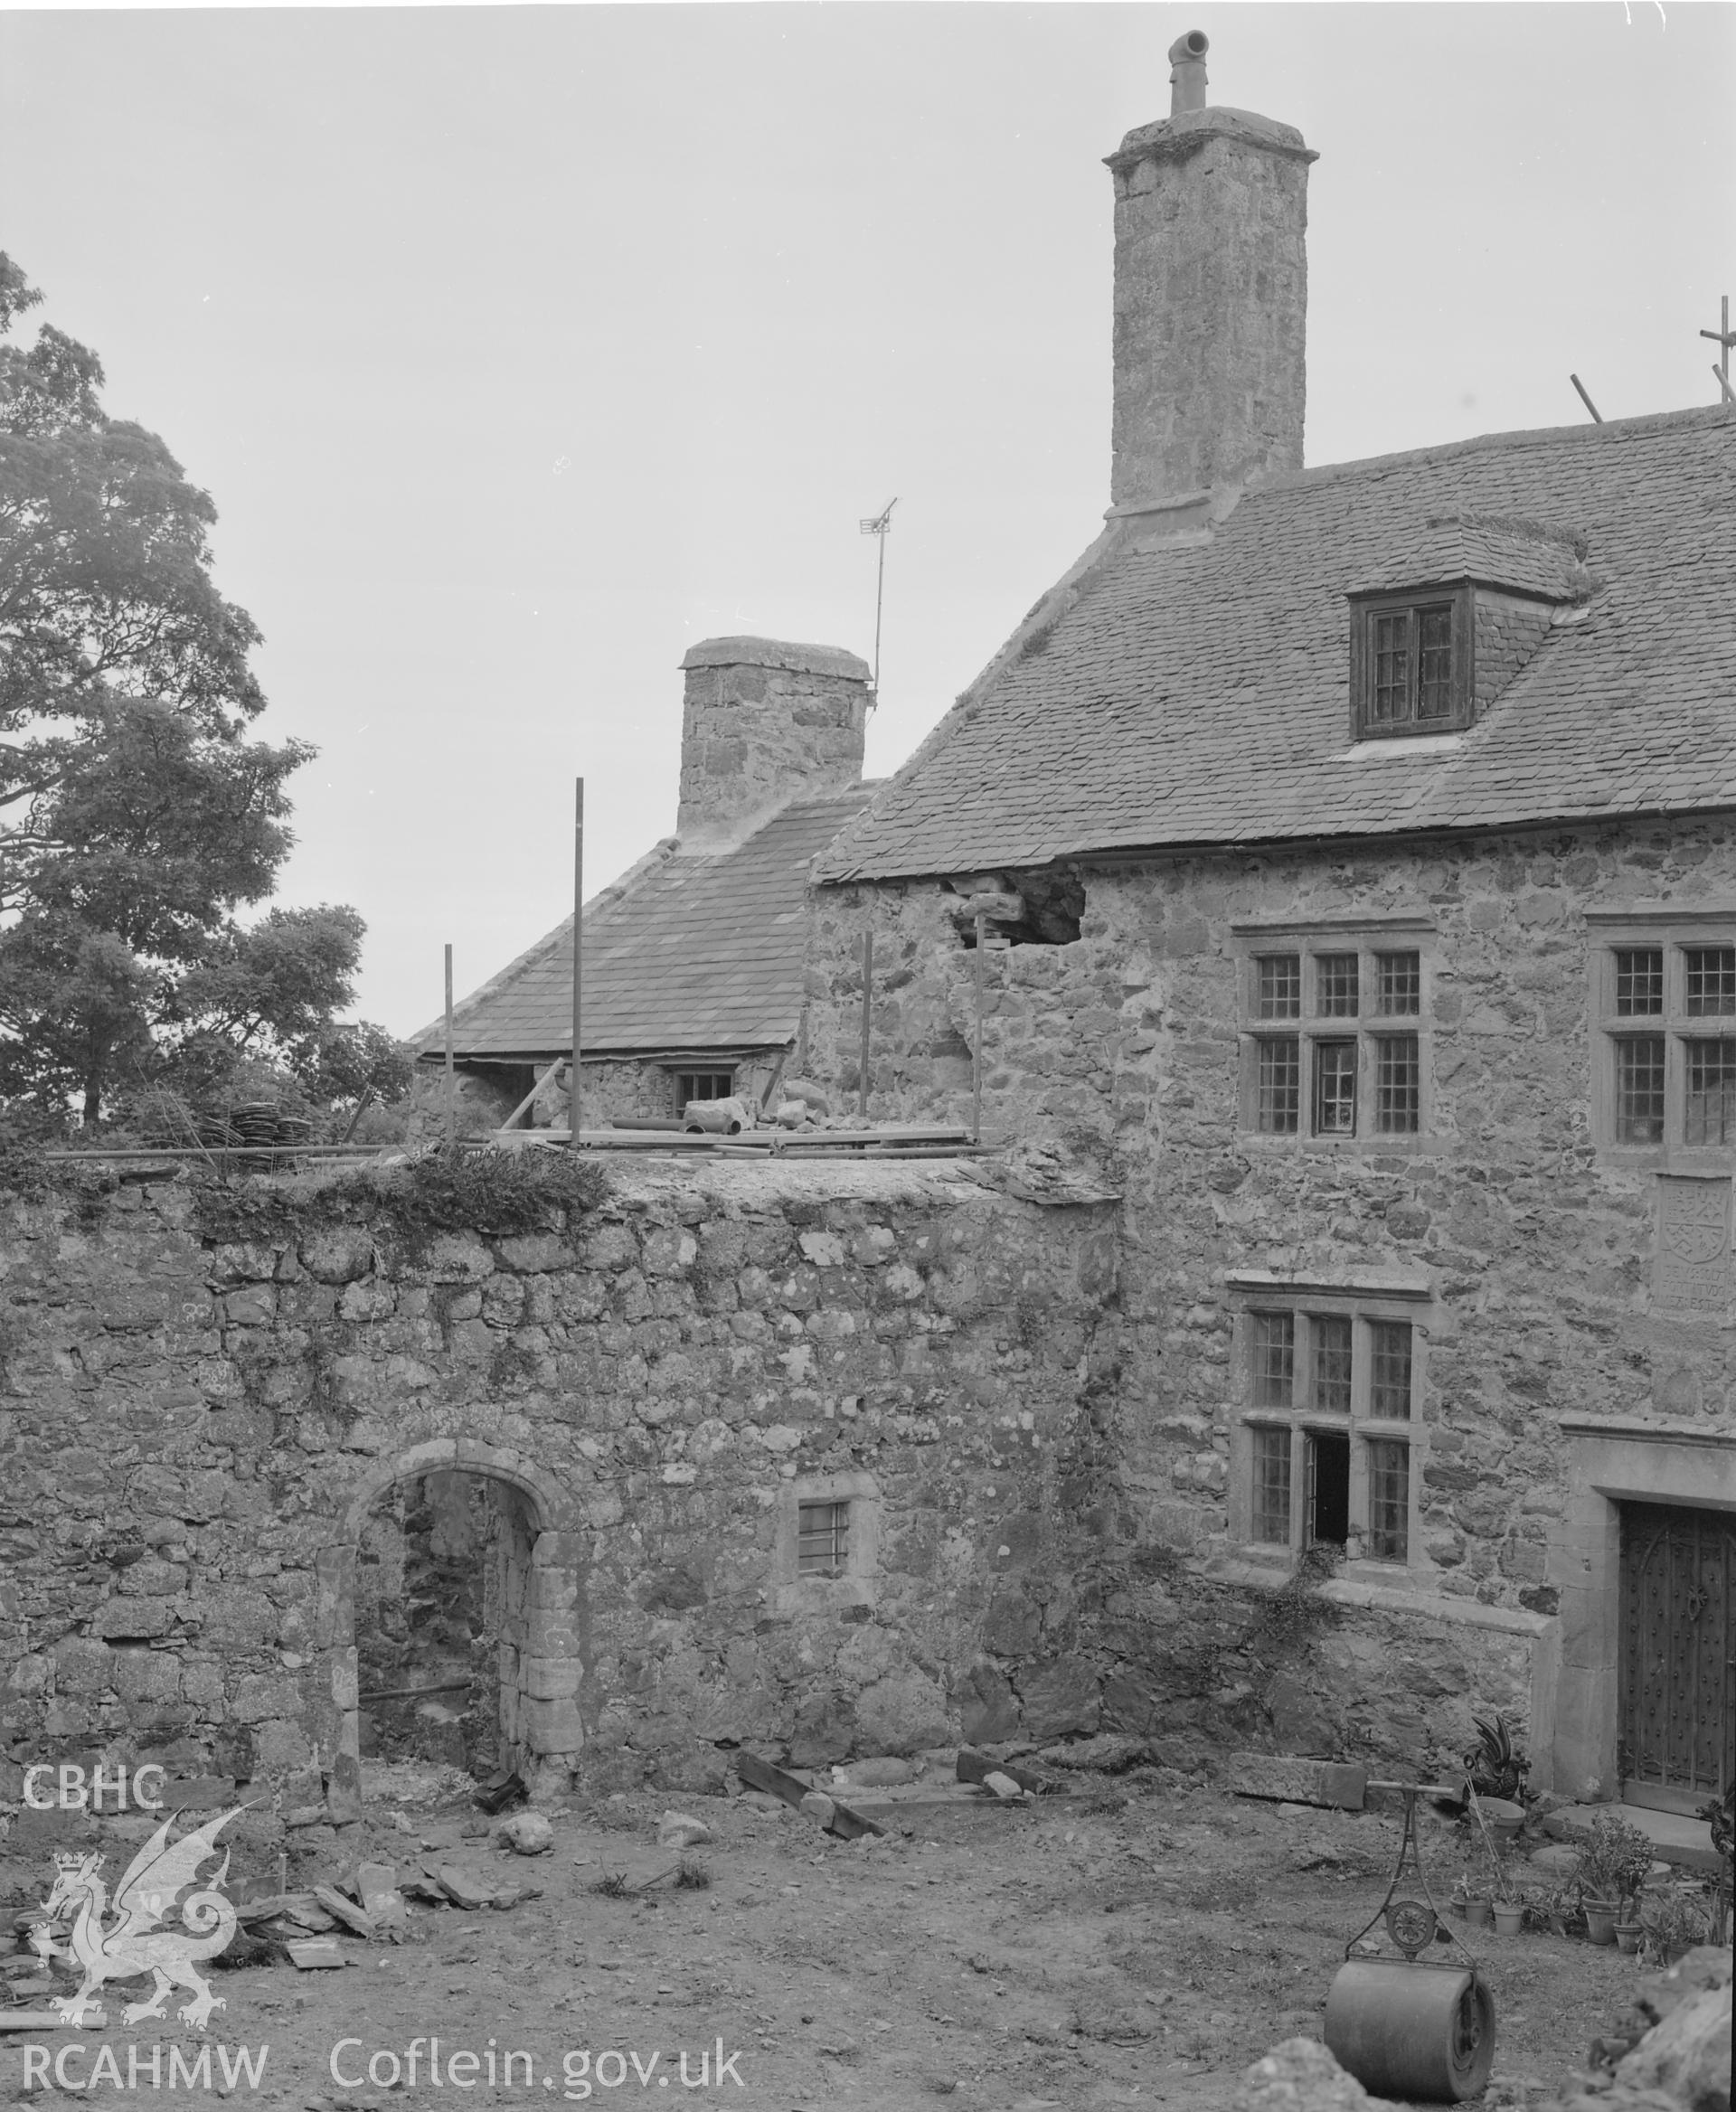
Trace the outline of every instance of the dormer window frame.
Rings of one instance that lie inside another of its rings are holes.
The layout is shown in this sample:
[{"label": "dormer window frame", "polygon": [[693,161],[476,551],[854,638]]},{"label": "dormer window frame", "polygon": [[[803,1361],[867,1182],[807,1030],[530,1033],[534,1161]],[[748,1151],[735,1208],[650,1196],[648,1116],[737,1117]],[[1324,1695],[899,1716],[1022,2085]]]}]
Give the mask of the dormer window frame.
[{"label": "dormer window frame", "polygon": [[[1476,701],[1474,652],[1476,613],[1474,582],[1467,580],[1350,596],[1350,714],[1352,740],[1409,739],[1462,731],[1473,722]],[[1420,714],[1421,693],[1430,673],[1427,657],[1439,647],[1428,642],[1424,617],[1448,614],[1447,710]],[[1386,678],[1392,671],[1392,646],[1382,632],[1396,618],[1407,618],[1401,646],[1403,701],[1400,714],[1377,702],[1388,693]]]}]

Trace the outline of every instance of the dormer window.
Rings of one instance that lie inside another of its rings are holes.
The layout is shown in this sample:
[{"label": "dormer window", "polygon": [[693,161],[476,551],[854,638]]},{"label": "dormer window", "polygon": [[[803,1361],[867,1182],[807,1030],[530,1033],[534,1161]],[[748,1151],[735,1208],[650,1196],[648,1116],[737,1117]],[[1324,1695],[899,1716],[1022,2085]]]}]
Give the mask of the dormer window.
[{"label": "dormer window", "polygon": [[1468,587],[1456,587],[1431,593],[1358,597],[1352,600],[1352,709],[1354,737],[1366,739],[1445,732],[1462,729],[1472,720],[1472,598]]}]

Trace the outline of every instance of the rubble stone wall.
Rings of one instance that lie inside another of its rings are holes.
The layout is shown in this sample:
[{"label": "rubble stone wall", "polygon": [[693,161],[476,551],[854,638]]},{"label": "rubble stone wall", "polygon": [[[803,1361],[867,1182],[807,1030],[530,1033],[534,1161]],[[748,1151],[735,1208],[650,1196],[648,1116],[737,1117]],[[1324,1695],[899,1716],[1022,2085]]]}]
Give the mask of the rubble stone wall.
[{"label": "rubble stone wall", "polygon": [[[952,1164],[700,1168],[643,1161],[610,1168],[611,1196],[570,1230],[513,1237],[445,1232],[409,1245],[387,1226],[320,1221],[316,1181],[256,1184],[249,1236],[237,1239],[185,1178],[134,1181],[87,1205],[0,1198],[1,1637],[12,1799],[18,1761],[99,1753],[275,1785],[277,1820],[353,1794],[354,1551],[371,1505],[410,1476],[480,1472],[517,1490],[529,1523],[504,1674],[503,1728],[531,1764],[580,1765],[598,1783],[657,1778],[696,1789],[722,1777],[721,1740],[749,1741],[816,1759],[921,1748],[954,1734],[997,1572],[1013,1556],[1065,1572],[1089,1530],[1092,1408],[1115,1319],[1113,1210],[1011,1201]],[[850,1561],[839,1578],[797,1574],[796,1498],[850,1502]]]},{"label": "rubble stone wall", "polygon": [[[985,951],[982,1032],[986,1134],[1051,1136],[1084,1156],[1122,1191],[1122,1335],[1114,1444],[1122,1504],[1136,1542],[1241,1559],[1240,1419],[1250,1395],[1237,1274],[1323,1284],[1397,1280],[1420,1287],[1425,1358],[1412,1438],[1413,1527],[1409,1567],[1352,1561],[1344,1580],[1429,1617],[1457,1668],[1429,1722],[1458,1731],[1512,1679],[1498,1661],[1524,1643],[1533,1709],[1552,1709],[1559,1681],[1604,1727],[1573,1743],[1574,1794],[1613,1775],[1614,1502],[1574,1493],[1586,1427],[1633,1424],[1664,1502],[1677,1500],[1667,1460],[1697,1461],[1699,1500],[1736,1502],[1736,1349],[1727,1232],[1715,1264],[1722,1291],[1692,1308],[1657,1276],[1661,1153],[1614,1153],[1595,1131],[1594,1067],[1614,1061],[1590,1025],[1590,975],[1599,938],[1587,913],[1662,902],[1691,910],[1736,902],[1736,837],[1715,820],[1576,830],[1415,848],[1182,857],[1083,874],[1089,900],[1079,942]],[[1260,924],[1318,930],[1380,917],[1417,918],[1427,979],[1422,1134],[1353,1142],[1251,1135],[1242,1096],[1242,976]],[[822,889],[808,980],[807,1059],[815,1077],[855,1090],[863,921],[875,930],[870,1109],[873,1119],[969,1119],[977,964],[946,912],[955,898],[939,880]],[[1391,1674],[1374,1649],[1335,1671],[1318,1737],[1349,1741]],[[1697,1166],[1729,1189],[1730,1152]],[[1478,1626],[1479,1608],[1507,1617],[1507,1630]],[[1355,1617],[1373,1637],[1373,1602]]]}]

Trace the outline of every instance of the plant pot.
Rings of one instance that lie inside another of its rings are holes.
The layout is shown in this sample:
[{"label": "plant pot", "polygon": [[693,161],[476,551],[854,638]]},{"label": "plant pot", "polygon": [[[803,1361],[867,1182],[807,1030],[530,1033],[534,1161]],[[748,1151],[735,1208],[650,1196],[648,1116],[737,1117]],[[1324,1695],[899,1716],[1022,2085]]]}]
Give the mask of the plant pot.
[{"label": "plant pot", "polygon": [[1481,1810],[1490,1834],[1497,1840],[1509,1840],[1517,1836],[1524,1823],[1524,1811],[1523,1806],[1514,1801],[1494,1797],[1485,1797],[1480,1800]]},{"label": "plant pot", "polygon": [[1491,1926],[1493,1918],[1493,1902],[1489,1898],[1473,1897],[1458,1901],[1458,1909],[1466,1925],[1472,1928],[1486,1928]]},{"label": "plant pot", "polygon": [[1514,1937],[1520,1934],[1524,1926],[1524,1909],[1523,1903],[1497,1901],[1493,1904],[1493,1919],[1496,1933],[1504,1937]]},{"label": "plant pot", "polygon": [[1622,1953],[1632,1956],[1638,1952],[1645,1932],[1640,1925],[1626,1925],[1618,1923],[1615,1933],[1617,1943]]},{"label": "plant pot", "polygon": [[1615,1943],[1618,1909],[1613,1905],[1587,1900],[1583,1908],[1588,1939],[1595,1945],[1609,1946]]}]

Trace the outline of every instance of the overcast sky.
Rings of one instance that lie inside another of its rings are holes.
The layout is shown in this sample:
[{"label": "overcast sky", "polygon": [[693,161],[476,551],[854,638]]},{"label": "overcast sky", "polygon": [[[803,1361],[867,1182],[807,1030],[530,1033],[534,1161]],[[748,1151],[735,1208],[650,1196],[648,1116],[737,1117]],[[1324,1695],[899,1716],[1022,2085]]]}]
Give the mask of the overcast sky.
[{"label": "overcast sky", "polygon": [[312,738],[323,753],[295,782],[299,840],[280,897],[354,902],[370,924],[360,1014],[407,1032],[437,1013],[444,940],[468,989],[556,921],[570,899],[571,778],[587,777],[591,891],[674,828],[683,652],[703,636],[744,630],[872,650],[874,546],[857,521],[900,497],[888,557],[882,701],[870,732],[870,771],[893,769],[1098,527],[1108,499],[1111,191],[1101,160],[1128,128],[1168,112],[1166,46],[1189,27],[1210,34],[1210,97],[1298,125],[1311,147],[1308,460],[1317,464],[1584,418],[1570,369],[1610,419],[1715,401],[1706,329],[1736,284],[1736,6],[1711,5],[950,5],[880,4],[0,14],[0,240],[48,297],[42,314],[100,352],[109,410],[156,429],[218,504],[218,579],[265,631],[266,734]]}]

